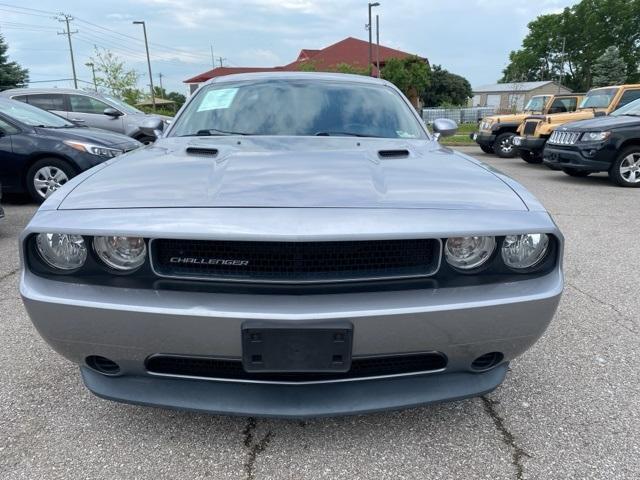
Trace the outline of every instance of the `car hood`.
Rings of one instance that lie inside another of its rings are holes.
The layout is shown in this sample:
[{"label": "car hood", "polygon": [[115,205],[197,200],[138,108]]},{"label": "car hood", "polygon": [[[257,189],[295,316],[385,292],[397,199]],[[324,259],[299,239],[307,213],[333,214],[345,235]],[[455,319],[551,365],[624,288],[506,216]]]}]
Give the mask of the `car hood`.
[{"label": "car hood", "polygon": [[[255,207],[408,208],[528,210],[521,198],[496,174],[470,158],[443,147],[434,141],[418,141],[325,137],[233,137],[179,138],[173,137],[159,140],[154,144],[117,158],[86,179],[66,196],[58,208],[74,209],[181,207]],[[404,151],[409,155],[383,158],[379,152]]]},{"label": "car hood", "polygon": [[640,117],[628,116],[604,116],[585,120],[568,123],[563,125],[560,129],[565,130],[594,131],[606,130],[609,129],[640,125]]},{"label": "car hood", "polygon": [[136,148],[141,145],[139,142],[125,135],[94,128],[79,127],[61,128],[49,128],[35,127],[36,133],[45,135],[63,140],[72,140],[90,142],[104,146],[118,148],[125,150]]}]

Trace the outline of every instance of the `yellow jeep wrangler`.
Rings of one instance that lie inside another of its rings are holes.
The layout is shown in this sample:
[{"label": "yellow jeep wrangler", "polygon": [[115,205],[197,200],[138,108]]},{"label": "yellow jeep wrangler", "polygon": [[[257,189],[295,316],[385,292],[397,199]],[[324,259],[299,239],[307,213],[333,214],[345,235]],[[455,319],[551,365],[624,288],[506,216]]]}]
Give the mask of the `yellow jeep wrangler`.
[{"label": "yellow jeep wrangler", "polygon": [[479,125],[479,131],[471,134],[471,138],[476,142],[485,153],[494,153],[503,158],[512,158],[516,156],[517,152],[511,141],[521,123],[529,116],[539,114],[545,115],[555,113],[575,111],[583,96],[579,94],[564,94],[562,95],[536,95],[531,98],[522,112],[514,114],[496,115],[484,117]]},{"label": "yellow jeep wrangler", "polygon": [[565,123],[593,118],[597,116],[604,116],[640,97],[640,84],[629,84],[627,85],[603,87],[591,89],[586,95],[575,112],[571,113],[559,113],[544,115],[529,115],[518,128],[518,135],[512,138],[512,142],[521,158],[529,163],[543,163],[543,153],[546,142],[556,128]]}]

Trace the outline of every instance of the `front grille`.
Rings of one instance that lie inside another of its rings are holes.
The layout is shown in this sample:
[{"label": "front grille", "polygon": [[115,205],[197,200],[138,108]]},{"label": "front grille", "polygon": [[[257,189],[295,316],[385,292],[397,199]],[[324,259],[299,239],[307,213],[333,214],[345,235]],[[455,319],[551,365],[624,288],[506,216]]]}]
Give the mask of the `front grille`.
[{"label": "front grille", "polygon": [[553,144],[562,145],[571,145],[575,144],[578,140],[580,136],[580,132],[564,131],[559,131],[555,130],[551,135],[549,139],[549,143]]},{"label": "front grille", "polygon": [[265,242],[156,239],[151,241],[150,248],[154,271],[160,276],[203,280],[287,283],[314,283],[420,277],[434,274],[438,268],[440,256],[440,240],[431,239],[309,242]]},{"label": "front grille", "polygon": [[303,372],[271,373],[247,373],[243,368],[241,360],[219,359],[204,357],[187,357],[167,355],[155,355],[148,358],[146,362],[146,367],[148,371],[155,374],[176,375],[194,377],[252,381],[290,382],[294,383],[320,381],[342,380],[406,374],[435,371],[443,369],[447,366],[447,359],[442,353],[436,352],[378,357],[352,358],[351,368],[348,372],[338,373],[307,373]]},{"label": "front grille", "polygon": [[526,135],[533,135],[540,121],[536,120],[532,120],[534,121],[529,121],[525,122],[523,133]]}]

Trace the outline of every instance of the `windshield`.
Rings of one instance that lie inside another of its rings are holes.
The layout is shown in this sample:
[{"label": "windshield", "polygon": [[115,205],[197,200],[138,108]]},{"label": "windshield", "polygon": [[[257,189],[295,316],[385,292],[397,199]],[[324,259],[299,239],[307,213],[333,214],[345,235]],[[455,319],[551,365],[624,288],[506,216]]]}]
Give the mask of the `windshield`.
[{"label": "windshield", "polygon": [[54,128],[71,127],[75,127],[75,124],[69,122],[63,118],[49,112],[25,103],[11,100],[12,101],[0,102],[0,112],[27,125],[37,127],[50,127]]},{"label": "windshield", "polygon": [[308,80],[284,80],[276,79],[212,84],[202,89],[175,122],[170,136],[215,135],[235,134],[240,135],[313,136],[364,136],[390,138],[425,138],[426,134],[406,103],[396,91],[386,86],[340,81]]},{"label": "windshield", "polygon": [[550,97],[548,96],[536,96],[531,98],[525,107],[524,111],[538,112],[542,113],[547,102]]},{"label": "windshield", "polygon": [[132,114],[137,113],[143,114],[143,112],[121,100],[111,96],[103,95],[103,97],[113,104],[115,104],[118,108],[126,113]]},{"label": "windshield", "polygon": [[623,115],[632,116],[640,116],[640,98],[626,105],[611,113],[611,116],[625,116]]},{"label": "windshield", "polygon": [[607,108],[610,104],[613,98],[618,90],[618,88],[606,88],[604,89],[600,89],[592,90],[588,92],[580,105],[580,108]]}]

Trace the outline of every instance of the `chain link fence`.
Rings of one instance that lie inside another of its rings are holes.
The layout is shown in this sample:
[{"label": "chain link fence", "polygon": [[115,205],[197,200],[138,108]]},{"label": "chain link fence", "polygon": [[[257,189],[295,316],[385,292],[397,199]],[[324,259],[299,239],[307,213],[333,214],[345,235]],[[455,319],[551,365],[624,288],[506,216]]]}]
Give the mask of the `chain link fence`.
[{"label": "chain link fence", "polygon": [[470,107],[468,108],[424,108],[422,111],[422,117],[427,124],[431,124],[436,119],[441,118],[445,118],[453,120],[459,124],[468,123],[478,123],[483,117],[495,114],[497,110],[495,107]]}]

